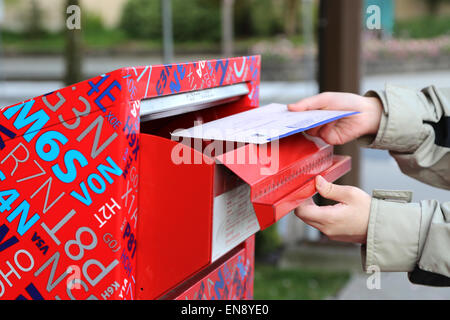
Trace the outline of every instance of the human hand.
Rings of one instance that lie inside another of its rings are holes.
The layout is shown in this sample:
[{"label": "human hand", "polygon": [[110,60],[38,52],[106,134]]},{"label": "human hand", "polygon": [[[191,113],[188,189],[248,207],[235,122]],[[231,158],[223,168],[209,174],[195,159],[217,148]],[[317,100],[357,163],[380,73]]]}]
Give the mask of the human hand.
[{"label": "human hand", "polygon": [[290,111],[301,111],[322,109],[327,110],[359,111],[360,113],[334,121],[318,127],[313,128],[307,131],[308,134],[322,138],[327,143],[333,145],[339,145],[344,144],[365,135],[373,135],[377,133],[379,126],[382,113],[382,106],[381,102],[378,98],[370,97],[364,97],[356,94],[333,92],[326,92],[303,99],[295,103],[287,105]]},{"label": "human hand", "polygon": [[333,184],[327,181],[322,176],[317,176],[315,181],[317,190],[322,197],[340,202],[338,204],[326,206],[317,206],[312,199],[306,200],[295,210],[295,214],[306,223],[318,229],[332,240],[347,242],[366,243],[371,201],[371,197],[362,190],[351,186],[342,186]]}]

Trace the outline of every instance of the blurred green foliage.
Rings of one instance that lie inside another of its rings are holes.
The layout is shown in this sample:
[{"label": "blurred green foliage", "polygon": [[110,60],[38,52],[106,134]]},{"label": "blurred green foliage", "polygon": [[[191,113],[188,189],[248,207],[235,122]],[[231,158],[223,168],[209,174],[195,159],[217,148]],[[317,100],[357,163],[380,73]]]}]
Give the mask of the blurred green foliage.
[{"label": "blurred green foliage", "polygon": [[[121,24],[112,28],[105,27],[100,16],[82,8],[82,35],[85,52],[144,52],[159,53],[161,49],[162,26],[161,21],[161,0],[127,0],[122,12]],[[234,0],[234,21],[235,53],[245,54],[250,47],[268,40],[268,47],[273,46],[274,52],[281,50],[277,45],[278,39],[287,38],[295,47],[303,44],[300,0]],[[173,28],[177,53],[220,53],[221,23],[221,0],[172,0]],[[25,17],[24,28],[20,31],[9,30],[4,26],[1,31],[3,48],[6,54],[31,53],[51,54],[62,53],[64,46],[64,31],[54,32],[42,28],[45,14],[39,6],[35,5],[30,7]],[[432,15],[396,21],[393,38],[430,38],[450,33],[450,17],[441,15]],[[296,16],[295,32],[288,33],[288,17]],[[313,25],[317,27],[317,5],[314,4]],[[280,59],[278,54],[272,57],[266,51],[264,59]],[[295,14],[289,15],[293,1],[297,4]],[[13,4],[15,0],[5,0],[7,4]],[[37,0],[31,0],[37,5]],[[284,37],[277,37],[282,33]]]},{"label": "blurred green foliage", "polygon": [[45,33],[42,26],[42,12],[38,5],[37,1],[36,0],[32,0],[31,3],[30,10],[29,10],[25,25],[25,33],[29,38],[34,39],[35,39],[41,36]]},{"label": "blurred green foliage", "polygon": [[234,12],[234,17],[235,21],[234,25],[235,32],[235,36],[239,38],[254,36],[260,37],[273,36],[283,32],[283,2],[270,0],[241,0],[239,1],[235,1]]},{"label": "blurred green foliage", "polygon": [[274,224],[266,229],[257,233],[256,232],[255,241],[256,245],[255,246],[255,255],[257,259],[265,259],[266,256],[271,254],[278,250],[282,246],[282,241],[279,235],[276,224]]},{"label": "blurred green foliage", "polygon": [[127,35],[133,38],[161,38],[161,32],[162,28],[161,19],[161,6],[159,0],[129,0],[124,7],[121,18],[120,27],[122,29],[127,33]]},{"label": "blurred green foliage", "polygon": [[[219,40],[221,35],[220,24],[220,0],[192,0],[188,1],[182,0],[172,0],[172,11],[173,33],[175,41],[207,40],[211,41],[215,41]],[[161,39],[162,35],[162,12],[160,0],[129,0],[125,6],[121,19],[120,25],[130,38],[145,39]]]},{"label": "blurred green foliage", "polygon": [[101,17],[89,11],[84,11],[82,16],[81,23],[81,29],[83,40],[84,46],[92,49],[99,48],[104,48],[113,47],[125,41],[126,39],[126,33],[119,29],[110,29],[105,27]]},{"label": "blurred green foliage", "polygon": [[306,269],[282,269],[271,266],[255,264],[254,298],[257,300],[313,300],[326,299],[335,296],[339,290],[343,288],[350,278],[350,273],[341,271],[310,270]]},{"label": "blurred green foliage", "polygon": [[93,32],[93,33],[106,30],[103,22],[101,16],[98,15],[90,11],[83,11],[82,15],[81,24],[81,29],[85,32]]},{"label": "blurred green foliage", "polygon": [[27,34],[9,31],[2,31],[2,50],[6,51],[10,51],[24,53],[61,53],[63,49],[64,45],[64,38],[62,33],[48,33],[42,34],[35,38],[31,37]]},{"label": "blurred green foliage", "polygon": [[450,16],[433,16],[429,15],[429,16],[418,17],[404,20],[396,21],[394,28],[394,36],[402,38],[430,38],[439,36],[444,35],[450,35]]},{"label": "blurred green foliage", "polygon": [[[172,0],[172,15],[174,40],[178,42],[193,41],[221,41],[221,0]],[[283,14],[285,13],[284,5],[285,1],[263,0],[239,0],[234,3],[234,33],[237,38],[273,36],[283,32],[284,24]],[[137,39],[161,39],[162,35],[161,8],[161,0],[128,0],[124,8],[121,19],[120,26],[129,37]]]}]

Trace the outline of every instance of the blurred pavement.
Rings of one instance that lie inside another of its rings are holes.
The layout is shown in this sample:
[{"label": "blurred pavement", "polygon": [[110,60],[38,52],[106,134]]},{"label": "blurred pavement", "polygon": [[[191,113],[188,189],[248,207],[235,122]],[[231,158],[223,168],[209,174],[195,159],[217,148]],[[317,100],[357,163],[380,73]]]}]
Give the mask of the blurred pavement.
[{"label": "blurred pavement", "polygon": [[[18,81],[24,80],[31,81],[51,81],[63,78],[64,70],[64,59],[62,55],[50,56],[24,56],[14,57],[10,56],[2,58],[0,62],[0,79]],[[85,78],[89,78],[124,67],[163,64],[162,57],[156,56],[126,56],[122,55],[118,56],[112,55],[110,56],[90,56],[83,59],[82,67]],[[207,57],[199,56],[186,56],[175,58],[173,62],[178,62],[195,61],[208,58],[219,58],[216,56],[208,55]]]},{"label": "blurred pavement", "polygon": [[334,300],[446,300],[450,299],[450,288],[446,287],[432,287],[417,285],[410,283],[405,272],[387,272],[379,273],[379,287],[369,289],[367,283],[373,285],[376,276],[372,273],[364,273],[362,269],[362,265],[359,245],[347,244],[332,242],[324,243],[304,243],[286,248],[279,263],[280,268],[299,268],[312,270],[333,271],[351,271],[351,276],[350,280],[335,296],[327,298]]},{"label": "blurred pavement", "polygon": [[387,273],[380,273],[379,288],[368,289],[367,282],[372,283],[371,279],[368,278],[374,275],[370,274],[363,274],[355,273],[347,284],[339,293],[336,298],[339,300],[450,300],[450,288],[446,287],[432,287],[410,284],[406,273],[385,272]]}]

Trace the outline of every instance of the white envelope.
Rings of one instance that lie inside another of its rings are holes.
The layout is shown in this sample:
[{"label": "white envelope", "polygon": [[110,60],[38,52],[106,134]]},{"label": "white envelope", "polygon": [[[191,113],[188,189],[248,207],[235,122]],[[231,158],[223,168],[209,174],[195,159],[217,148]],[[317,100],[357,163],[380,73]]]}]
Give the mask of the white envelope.
[{"label": "white envelope", "polygon": [[172,132],[172,137],[180,137],[193,138],[207,140],[214,140],[231,141],[258,144],[263,144],[275,140],[325,124],[338,119],[360,113],[353,111],[317,110],[313,110],[297,112],[289,111],[286,105],[280,104],[268,104],[270,105],[260,107],[203,124],[199,124],[187,129],[180,129]]}]

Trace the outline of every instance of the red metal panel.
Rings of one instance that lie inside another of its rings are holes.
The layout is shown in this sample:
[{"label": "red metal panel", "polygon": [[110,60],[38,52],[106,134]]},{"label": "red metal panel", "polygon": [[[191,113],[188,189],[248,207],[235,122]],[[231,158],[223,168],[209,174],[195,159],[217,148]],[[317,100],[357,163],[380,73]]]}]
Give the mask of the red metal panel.
[{"label": "red metal panel", "polygon": [[253,259],[254,245],[254,236],[245,241],[238,251],[234,252],[223,261],[218,261],[213,270],[209,270],[202,278],[189,285],[188,289],[181,293],[175,295],[175,300],[198,300],[217,299],[232,300],[251,299],[253,296],[253,281],[254,263]]},{"label": "red metal panel", "polygon": [[[171,158],[171,153],[177,142],[150,135],[141,134],[141,152],[140,189],[141,195],[139,203],[140,211],[138,228],[139,240],[139,246],[137,252],[137,268],[138,298],[147,299],[152,299],[156,298],[206,265],[210,262],[211,245],[213,185],[214,164],[175,164]],[[195,154],[197,150],[189,149]]]},{"label": "red metal panel", "polygon": [[[271,143],[258,145],[252,144],[246,144],[246,145],[218,156],[216,158],[239,176],[246,182],[252,186],[259,185],[264,182],[285,172],[285,170],[300,163],[304,163],[318,154],[328,155],[332,154],[333,148],[322,141],[318,139],[310,140],[300,133],[276,141]],[[304,172],[296,178],[301,179],[305,179]],[[327,158],[329,165],[331,160]]]},{"label": "red metal panel", "polygon": [[254,284],[255,262],[255,236],[252,236],[246,240],[244,244],[246,248],[246,258],[245,262],[248,267],[247,268],[247,280],[245,285],[244,298],[244,299],[249,300],[253,299],[254,295],[253,292]]}]

